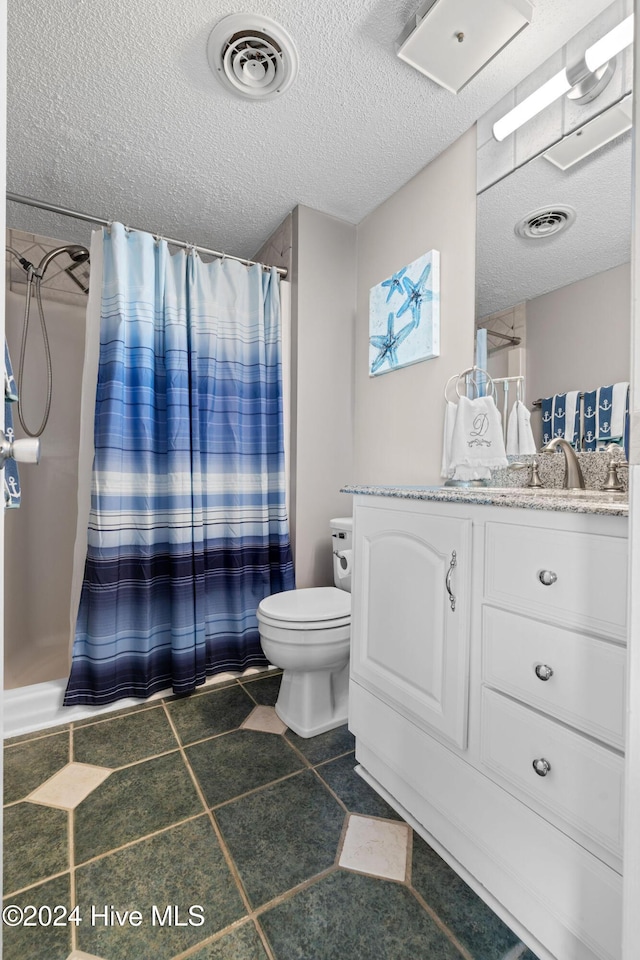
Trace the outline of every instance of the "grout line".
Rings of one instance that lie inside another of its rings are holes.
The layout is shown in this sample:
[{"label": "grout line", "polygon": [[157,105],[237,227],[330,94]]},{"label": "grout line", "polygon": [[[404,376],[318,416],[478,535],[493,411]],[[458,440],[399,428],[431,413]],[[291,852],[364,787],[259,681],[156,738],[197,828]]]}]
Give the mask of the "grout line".
[{"label": "grout line", "polygon": [[135,846],[142,842],[163,834],[174,828],[196,820],[203,816],[203,813],[198,813],[152,832],[141,837],[138,837],[119,846],[103,852],[76,865],[76,869],[85,867],[113,854]]},{"label": "grout line", "polygon": [[68,869],[42,878],[22,888],[19,888],[8,893],[3,892],[3,901],[39,887],[51,880],[66,876],[70,872]]},{"label": "grout line", "polygon": [[183,744],[178,737],[177,729],[174,731],[176,736],[177,742],[179,748],[189,748],[221,737],[241,729],[241,727],[237,726],[213,735],[194,741],[189,741]]},{"label": "grout line", "polygon": [[122,765],[118,767],[104,767],[101,763],[97,766],[103,766],[104,769],[109,769],[113,772],[125,770],[144,763],[168,756],[179,751],[176,747],[172,747],[172,748],[160,753],[145,757]]},{"label": "grout line", "polygon": [[[407,852],[407,862],[405,878],[406,884],[411,887],[412,884],[413,853],[414,841],[414,832],[412,827],[408,824],[407,825],[408,829]],[[404,820],[400,822],[406,823]]]},{"label": "grout line", "polygon": [[280,735],[283,739],[294,752],[298,757],[298,758],[304,762],[305,768],[309,769],[313,767],[311,761],[302,753],[300,749],[293,744],[286,736],[285,733]]},{"label": "grout line", "polygon": [[204,940],[186,949],[179,954],[171,958],[171,960],[187,960],[202,949],[218,942],[226,936],[238,930],[252,922],[251,918],[247,916],[235,921]]},{"label": "grout line", "polygon": [[[72,910],[77,906],[76,890],[75,863],[75,844],[74,829],[75,823],[74,810],[69,810],[68,825],[69,834],[68,838],[69,854],[70,890],[70,906]],[[77,949],[77,924],[71,923],[71,948],[72,952]]]},{"label": "grout line", "polygon": [[339,861],[342,854],[343,850],[351,814],[347,811],[345,815],[341,832],[337,846],[336,854],[334,862],[334,865],[337,869],[340,865]]},{"label": "grout line", "polygon": [[56,729],[51,732],[47,732],[47,727],[42,730],[35,730],[28,734],[22,735],[26,738],[14,743],[9,743],[3,742],[3,746],[5,750],[23,746],[36,740],[40,740],[64,734],[69,732],[70,725],[65,725],[68,729]]},{"label": "grout line", "polygon": [[271,945],[257,917],[254,920],[256,930],[259,936],[266,954],[269,960],[276,960],[275,955],[272,950]]},{"label": "grout line", "polygon": [[244,684],[239,684],[239,686],[255,705],[256,706],[260,706],[260,705],[253,695],[252,695],[250,691],[247,690]]},{"label": "grout line", "polygon": [[[27,800],[28,795],[25,796],[15,801],[12,801],[3,805],[3,809],[6,810],[24,802],[32,802]],[[67,809],[69,808],[64,808]]]},{"label": "grout line", "polygon": [[251,789],[242,794],[216,804],[212,805],[207,808],[214,812],[219,809],[257,793],[272,786],[278,785],[303,773],[307,772],[307,768],[303,768],[292,772],[272,781]]},{"label": "grout line", "polygon": [[79,730],[119,719],[126,719],[130,716],[139,713],[143,713],[158,707],[162,701],[154,701],[154,702],[130,708],[123,712],[116,711],[98,716],[93,720],[86,718],[80,721],[71,721],[72,728]]},{"label": "grout line", "polygon": [[345,803],[321,776],[316,768],[311,768],[313,773],[322,785],[324,786],[345,812],[348,816],[351,813]]},{"label": "grout line", "polygon": [[[189,762],[183,747],[181,745],[180,750],[183,761],[192,780],[197,793],[202,804],[206,815],[209,819],[228,867],[238,890],[247,913],[252,915],[252,909],[238,871],[224,840],[219,826],[207,802],[199,782]],[[168,711],[165,705],[165,711],[176,736],[177,732]]]},{"label": "grout line", "polygon": [[[73,910],[77,904],[76,894],[75,859],[75,818],[73,807],[69,812],[68,824],[69,834],[68,842],[69,846],[70,897],[70,905]],[[74,726],[71,722],[69,730],[69,763],[74,763]],[[78,931],[77,933],[78,924],[71,924],[71,948],[73,952],[77,947]]]},{"label": "grout line", "polygon": [[333,865],[310,878],[309,878],[263,904],[255,909],[254,914],[258,918],[269,910],[287,901],[297,894],[307,889],[326,877],[338,872],[338,868]]},{"label": "grout line", "polygon": [[198,953],[205,947],[210,946],[221,941],[225,937],[250,924],[254,926],[259,936],[263,943],[268,960],[275,960],[275,957],[267,940],[256,918],[247,915],[240,920],[234,922],[211,936],[206,940],[194,945],[178,955],[174,956],[171,960],[186,960]]},{"label": "grout line", "polygon": [[[239,872],[228,848],[214,814],[214,808],[209,807],[201,787],[184,751],[181,746],[182,756],[203,805],[209,818],[225,860],[239,892],[249,919],[255,923],[256,929],[269,960],[276,960],[264,931],[258,921],[259,915],[264,912],[268,906],[274,906],[284,901],[322,877],[334,871],[334,866],[275,898],[266,905],[254,910],[250,902]],[[255,793],[275,783],[281,782],[303,772],[306,768],[305,768],[249,792]],[[231,800],[217,806],[218,808],[240,798],[236,797]],[[174,726],[170,716],[168,721]]]},{"label": "grout line", "polygon": [[355,761],[355,752],[354,748],[352,748],[344,752],[333,757],[318,762],[314,767],[319,767],[324,766],[336,760],[341,759],[348,756],[353,753],[354,757],[354,763]]},{"label": "grout line", "polygon": [[407,888],[423,909],[431,918],[437,926],[459,952],[464,960],[475,960],[471,954],[462,944],[446,924],[440,918],[433,909],[420,894],[416,891],[414,887],[406,884]]}]

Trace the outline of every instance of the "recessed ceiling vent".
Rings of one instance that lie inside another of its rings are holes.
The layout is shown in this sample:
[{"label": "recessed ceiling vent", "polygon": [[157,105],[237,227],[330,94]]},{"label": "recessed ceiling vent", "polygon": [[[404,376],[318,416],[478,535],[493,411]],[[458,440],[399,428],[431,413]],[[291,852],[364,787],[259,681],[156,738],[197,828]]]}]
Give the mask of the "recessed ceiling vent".
[{"label": "recessed ceiling vent", "polygon": [[207,48],[208,61],[211,69],[225,87],[236,95],[246,98],[266,100],[278,97],[290,87],[296,76],[298,68],[298,55],[292,39],[286,30],[270,19],[260,15],[234,14],[224,18],[214,28],[209,37]]},{"label": "recessed ceiling vent", "polygon": [[570,206],[555,205],[540,208],[530,213],[514,226],[516,235],[526,239],[543,239],[556,235],[570,226],[576,220],[576,211]]}]

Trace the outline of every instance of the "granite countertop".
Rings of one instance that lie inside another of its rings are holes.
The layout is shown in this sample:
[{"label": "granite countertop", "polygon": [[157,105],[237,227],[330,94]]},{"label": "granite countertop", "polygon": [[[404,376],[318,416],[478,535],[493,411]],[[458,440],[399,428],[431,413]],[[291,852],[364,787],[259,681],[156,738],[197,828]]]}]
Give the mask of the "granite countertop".
[{"label": "granite countertop", "polygon": [[572,491],[547,487],[540,491],[522,486],[504,487],[480,487],[472,488],[429,486],[387,486],[354,484],[344,486],[340,491],[344,493],[441,502],[478,504],[537,510],[621,516],[628,516],[628,493],[612,493],[601,490]]}]

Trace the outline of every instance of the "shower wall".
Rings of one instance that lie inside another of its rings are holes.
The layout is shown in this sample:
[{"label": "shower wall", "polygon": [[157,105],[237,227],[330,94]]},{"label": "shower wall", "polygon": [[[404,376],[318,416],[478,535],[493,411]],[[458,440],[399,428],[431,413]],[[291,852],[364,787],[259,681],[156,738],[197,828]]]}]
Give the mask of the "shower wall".
[{"label": "shower wall", "polygon": [[[70,594],[77,511],[77,470],[81,385],[84,351],[86,297],[70,278],[57,269],[43,286],[43,303],[51,349],[53,373],[53,389],[50,419],[41,439],[41,463],[20,465],[22,504],[19,509],[5,511],[5,689],[62,678],[68,674],[70,647]],[[46,369],[36,302],[34,297],[31,307],[30,331],[22,392],[25,421],[32,430],[40,425],[46,401]],[[17,378],[25,298],[23,277],[13,269],[7,283],[6,334],[15,374]],[[8,231],[7,242],[37,265],[44,252],[65,242]],[[16,437],[24,436],[14,406],[14,426]]]}]

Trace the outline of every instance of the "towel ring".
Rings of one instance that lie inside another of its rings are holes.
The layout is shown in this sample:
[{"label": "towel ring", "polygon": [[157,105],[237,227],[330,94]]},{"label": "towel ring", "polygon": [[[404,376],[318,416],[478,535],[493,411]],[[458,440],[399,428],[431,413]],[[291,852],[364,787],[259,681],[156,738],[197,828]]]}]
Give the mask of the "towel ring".
[{"label": "towel ring", "polygon": [[[490,385],[491,394],[494,400],[497,401],[497,393],[495,384],[492,378],[485,369],[475,366],[468,368],[458,375],[456,386],[456,393],[459,398],[463,397],[458,388],[463,381],[466,385],[470,381],[476,389],[476,396],[479,396],[478,389],[478,383],[473,374],[479,373],[483,375],[485,379],[485,388]],[[469,376],[469,380],[465,379]]]},{"label": "towel ring", "polygon": [[451,383],[458,379],[458,374],[453,374],[447,381],[444,390],[444,396],[445,402],[448,402],[447,392]]},{"label": "towel ring", "polygon": [[[459,390],[459,383],[466,382],[465,378],[470,374],[479,373],[483,374],[486,380],[485,387],[490,384],[491,393],[494,401],[497,401],[497,393],[495,384],[492,377],[482,368],[475,366],[465,369],[461,374],[454,374],[447,380],[444,390],[444,396],[445,402],[448,402],[448,391],[451,384],[456,380],[456,394],[459,399],[462,395]],[[478,393],[478,384],[475,378],[471,375],[470,380]]]}]

